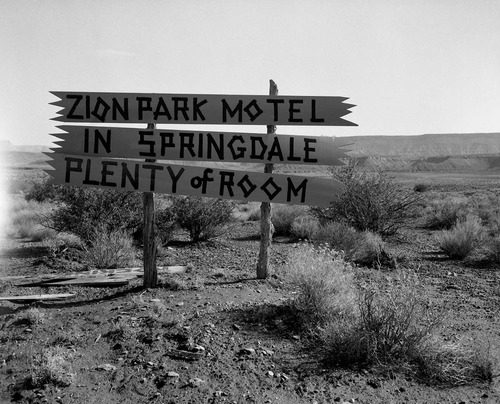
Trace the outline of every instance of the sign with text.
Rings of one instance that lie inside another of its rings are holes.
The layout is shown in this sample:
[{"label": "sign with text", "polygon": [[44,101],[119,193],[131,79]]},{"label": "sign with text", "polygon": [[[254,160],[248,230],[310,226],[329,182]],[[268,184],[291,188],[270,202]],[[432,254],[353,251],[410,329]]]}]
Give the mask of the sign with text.
[{"label": "sign with text", "polygon": [[342,165],[339,159],[347,157],[342,149],[344,145],[342,139],[324,136],[270,135],[247,133],[212,132],[130,128],[98,126],[80,126],[62,125],[57,127],[68,133],[52,134],[61,140],[54,143],[62,147],[52,149],[55,153],[121,158],[172,160],[288,164]]},{"label": "sign with text", "polygon": [[197,167],[131,160],[83,156],[54,153],[50,155],[54,160],[48,162],[55,170],[50,172],[55,184],[89,187],[109,188],[118,190],[173,194],[251,201],[322,206],[327,206],[340,195],[344,186],[336,180],[311,177],[292,176],[201,167]]},{"label": "sign with text", "polygon": [[282,96],[244,95],[220,95],[117,93],[93,92],[51,92],[61,100],[51,103],[62,108],[53,120],[65,122],[128,123],[191,124],[267,125],[358,126],[342,117],[350,113],[349,109],[355,105],[345,103],[347,97]]}]

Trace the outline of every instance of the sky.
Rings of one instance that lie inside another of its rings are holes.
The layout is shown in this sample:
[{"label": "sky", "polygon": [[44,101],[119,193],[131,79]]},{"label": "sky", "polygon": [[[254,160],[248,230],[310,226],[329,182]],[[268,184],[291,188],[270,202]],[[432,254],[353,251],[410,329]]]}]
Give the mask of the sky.
[{"label": "sky", "polygon": [[[335,135],[416,135],[428,133],[463,133],[500,132],[500,1],[496,0],[313,0],[98,0],[2,0],[0,10],[0,48],[2,59],[0,66],[0,139],[19,145],[51,145],[57,123],[50,120],[59,108],[48,104],[57,100],[49,91],[89,91],[151,93],[232,94],[266,95],[269,91],[269,78],[277,83],[280,95],[345,96],[355,106],[346,119],[356,123],[358,127],[278,127],[278,133]],[[218,129],[263,132],[265,128],[239,127]]]}]

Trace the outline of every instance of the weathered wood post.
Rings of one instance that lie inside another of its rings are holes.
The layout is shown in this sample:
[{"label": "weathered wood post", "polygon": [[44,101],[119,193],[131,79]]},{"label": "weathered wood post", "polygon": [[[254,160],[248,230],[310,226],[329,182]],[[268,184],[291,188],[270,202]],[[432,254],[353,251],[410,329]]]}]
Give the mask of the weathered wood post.
[{"label": "weathered wood post", "polygon": [[[144,275],[143,286],[146,288],[157,288],[157,283],[156,251],[157,249],[156,242],[155,225],[154,192],[143,192],[143,255]],[[155,124],[149,123],[146,129],[155,129]],[[146,162],[154,162],[157,160],[151,159],[147,159]]]},{"label": "weathered wood post", "polygon": [[[269,250],[272,240],[273,228],[271,220],[272,216],[271,202],[261,202],[261,233],[259,257],[257,265],[257,279],[266,279],[269,271]],[[278,96],[278,88],[276,84],[273,80],[270,80],[269,96]],[[267,125],[267,134],[272,135],[276,133],[276,125]],[[273,173],[273,164],[265,164],[264,173]]]}]

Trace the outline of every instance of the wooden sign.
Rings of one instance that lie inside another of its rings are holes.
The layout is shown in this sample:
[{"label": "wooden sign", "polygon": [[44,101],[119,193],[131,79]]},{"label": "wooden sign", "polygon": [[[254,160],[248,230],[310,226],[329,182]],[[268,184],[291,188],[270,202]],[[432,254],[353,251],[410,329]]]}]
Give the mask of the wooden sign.
[{"label": "wooden sign", "polygon": [[118,190],[173,194],[251,201],[326,206],[342,192],[343,186],[340,182],[330,179],[262,173],[167,164],[132,160],[70,155],[55,153],[50,155],[54,159],[48,162],[55,170],[50,172],[54,183],[58,184],[89,187],[110,188]]},{"label": "wooden sign", "polygon": [[99,126],[80,126],[62,125],[57,127],[67,132],[52,135],[62,140],[53,142],[61,147],[52,149],[55,153],[121,158],[198,161],[254,163],[293,164],[340,165],[343,163],[338,159],[347,157],[342,149],[344,143],[341,138],[321,136],[275,135],[240,133],[146,129]]},{"label": "wooden sign", "polygon": [[59,112],[60,116],[52,119],[63,122],[138,123],[199,124],[261,125],[354,126],[358,125],[341,118],[350,113],[349,109],[355,105],[344,103],[348,98],[344,97],[281,96],[245,95],[214,95],[117,93],[89,92],[57,92],[51,92],[61,100],[51,103],[62,108]]}]

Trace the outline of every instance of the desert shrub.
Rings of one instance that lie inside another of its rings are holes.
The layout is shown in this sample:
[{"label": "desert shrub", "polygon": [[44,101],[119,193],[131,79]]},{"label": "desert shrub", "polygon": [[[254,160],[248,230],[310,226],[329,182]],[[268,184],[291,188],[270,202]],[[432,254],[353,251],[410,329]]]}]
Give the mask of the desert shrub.
[{"label": "desert shrub", "polygon": [[171,207],[169,206],[162,209],[157,210],[155,213],[156,233],[162,245],[167,244],[172,238],[175,231],[177,227],[177,221],[175,213]]},{"label": "desert shrub", "polygon": [[86,242],[93,239],[95,226],[100,226],[106,234],[118,230],[125,230],[132,231],[138,228],[142,222],[142,199],[140,193],[130,192],[124,192],[107,189],[68,187],[61,187],[55,199],[58,206],[51,216],[52,227],[57,231],[62,231],[75,234]]},{"label": "desert shrub", "polygon": [[339,198],[331,203],[327,208],[317,207],[311,208],[312,213],[322,222],[331,221],[345,221],[356,229],[362,231],[368,230],[386,236],[394,234],[401,228],[407,225],[417,203],[421,200],[422,196],[395,182],[393,178],[382,172],[370,173],[358,170],[354,163],[338,168],[334,168],[332,172],[335,179],[344,184],[345,188]]},{"label": "desert shrub", "polygon": [[259,221],[261,218],[261,213],[260,206],[259,206],[252,209],[248,212],[248,215],[247,220],[250,221]]},{"label": "desert shrub", "polygon": [[416,192],[425,192],[429,190],[430,189],[429,185],[423,183],[419,183],[415,185],[413,189]]},{"label": "desert shrub", "polygon": [[454,226],[457,220],[463,220],[469,211],[466,203],[462,201],[450,201],[440,200],[438,201],[433,201],[428,208],[426,214],[426,222],[425,227],[431,229],[437,230],[438,229],[449,229]]},{"label": "desert shrub", "polygon": [[291,230],[291,234],[295,237],[299,239],[306,240],[313,240],[315,236],[319,229],[319,223],[317,219],[309,215],[303,215],[296,218],[292,223]]},{"label": "desert shrub", "polygon": [[323,355],[324,363],[334,366],[362,368],[374,368],[391,373],[398,371],[424,379],[429,383],[455,385],[491,380],[491,358],[487,356],[471,355],[480,351],[442,342],[434,336],[434,332],[441,323],[442,313],[434,310],[423,298],[422,287],[414,271],[398,271],[389,278],[381,278],[364,281],[356,281],[352,269],[339,255],[327,250],[301,246],[293,253],[284,277],[298,293],[289,303],[296,321],[288,319],[289,323],[297,327],[309,338],[304,341]]},{"label": "desert shrub", "polygon": [[500,263],[500,235],[497,235],[489,240],[486,245],[486,256],[487,258],[495,263]]},{"label": "desert shrub", "polygon": [[109,231],[103,226],[99,226],[93,232],[93,236],[87,243],[84,248],[83,261],[90,267],[101,269],[125,267],[129,266],[134,257],[133,242],[132,238],[126,231],[120,230]]},{"label": "desert shrub", "polygon": [[14,205],[9,209],[7,234],[14,237],[27,238],[33,241],[40,241],[53,239],[56,235],[56,232],[48,227],[49,219],[52,207],[47,203],[40,203],[33,201],[16,200]]},{"label": "desert shrub", "polygon": [[298,291],[297,298],[292,301],[292,305],[297,314],[300,326],[308,332],[315,333],[326,324],[343,319],[351,320],[355,315],[356,288],[354,282],[352,267],[335,252],[326,248],[315,248],[305,245],[297,248],[291,256],[286,271],[286,280],[290,286]]},{"label": "desert shrub", "polygon": [[327,245],[332,249],[343,252],[345,258],[350,259],[354,254],[362,237],[356,230],[345,222],[328,222],[319,226],[316,232],[313,236],[312,241],[317,244],[319,243]]},{"label": "desert shrub", "polygon": [[390,257],[385,248],[385,244],[380,235],[369,231],[365,231],[358,237],[356,245],[351,257],[352,261],[358,264],[378,266],[390,264]]},{"label": "desert shrub", "polygon": [[435,337],[430,339],[424,344],[424,348],[419,351],[419,355],[414,360],[417,374],[423,380],[427,382],[448,386],[459,386],[474,383],[478,383],[491,382],[493,378],[493,364],[489,350],[483,345],[479,345],[475,347],[467,347],[459,343],[453,342],[444,342],[439,338]]},{"label": "desert shrub", "polygon": [[55,200],[62,187],[58,186],[52,184],[50,178],[45,178],[40,180],[33,183],[29,189],[25,192],[24,196],[27,201],[46,202]]},{"label": "desert shrub", "polygon": [[484,229],[479,218],[473,215],[468,215],[462,220],[458,220],[454,226],[449,230],[441,231],[436,237],[439,246],[442,251],[451,258],[458,259],[463,259],[470,255],[479,245],[483,239]]},{"label": "desert shrub", "polygon": [[172,199],[172,209],[177,220],[178,225],[189,232],[191,240],[195,242],[208,240],[219,236],[225,233],[233,222],[232,211],[233,213],[233,204],[231,201],[197,197],[183,197],[177,196]]},{"label": "desert shrub", "polygon": [[75,381],[75,375],[72,371],[71,362],[70,364],[71,355],[70,351],[60,346],[56,346],[48,348],[41,353],[35,356],[33,360],[33,364],[31,369],[30,382],[33,387],[43,387],[44,385],[51,384],[57,386],[66,387]]},{"label": "desert shrub", "polygon": [[33,326],[41,324],[44,322],[45,313],[37,308],[36,307],[32,307],[28,309],[27,309],[22,319],[21,320],[28,325]]},{"label": "desert shrub", "polygon": [[304,214],[305,208],[301,206],[291,205],[286,205],[276,204],[272,206],[272,212],[271,219],[274,229],[274,236],[288,236],[292,235],[292,226],[295,219],[300,216]]}]

